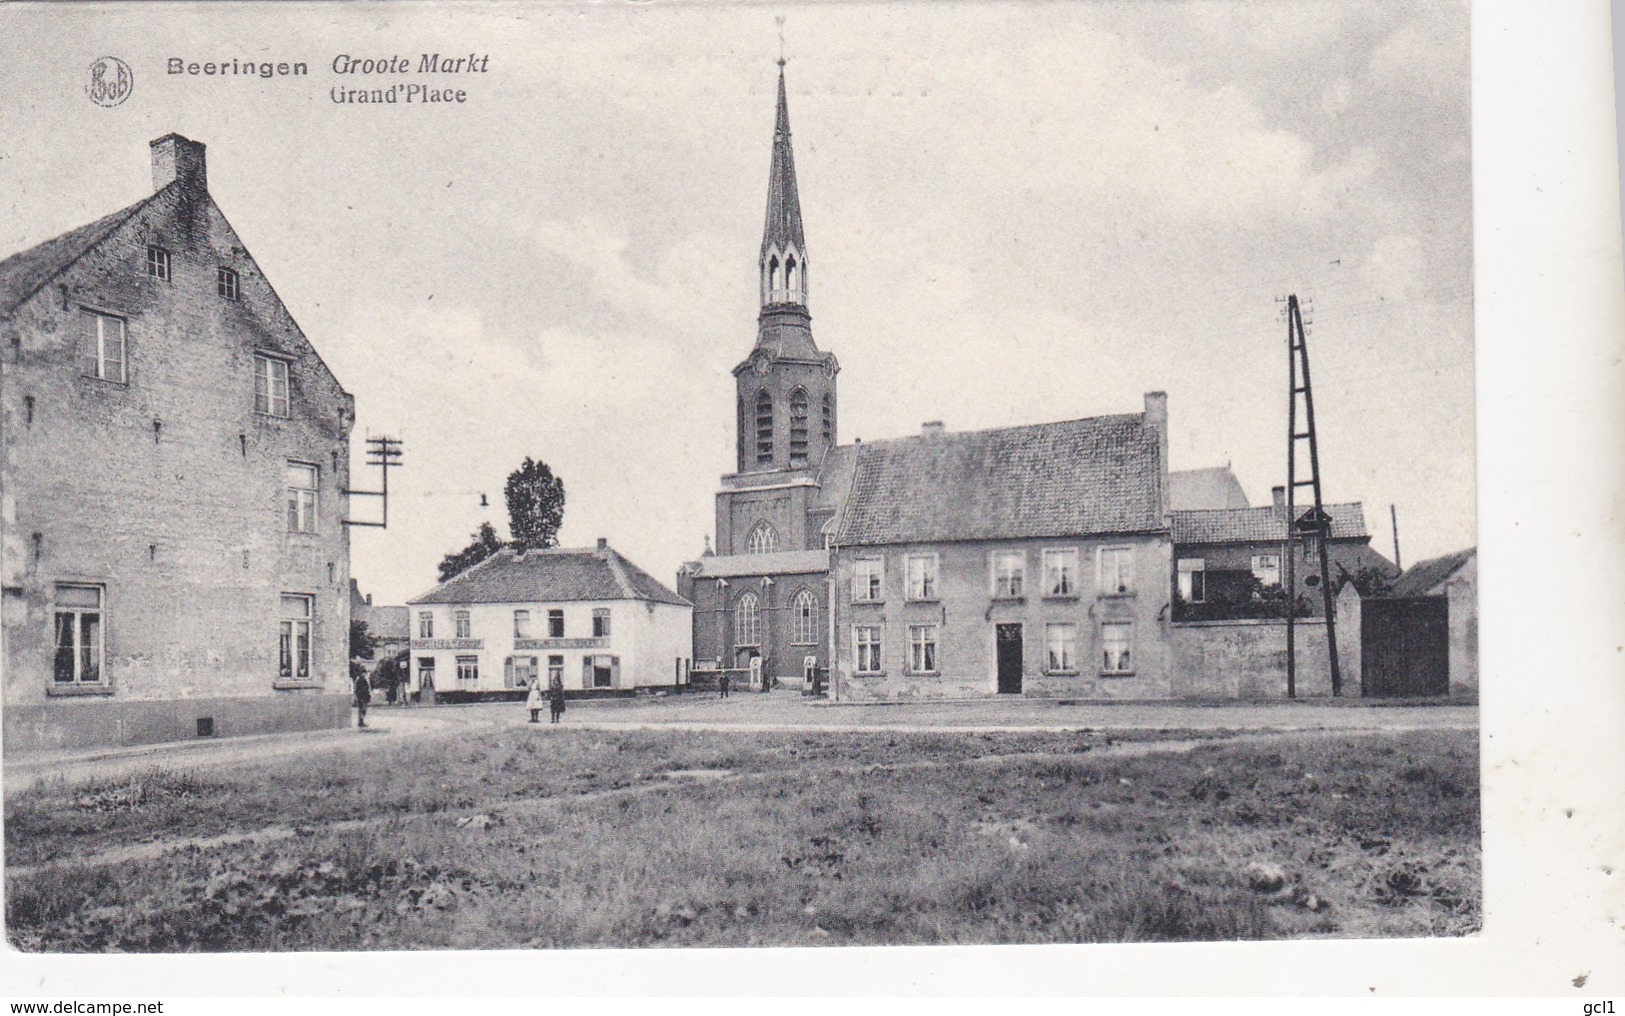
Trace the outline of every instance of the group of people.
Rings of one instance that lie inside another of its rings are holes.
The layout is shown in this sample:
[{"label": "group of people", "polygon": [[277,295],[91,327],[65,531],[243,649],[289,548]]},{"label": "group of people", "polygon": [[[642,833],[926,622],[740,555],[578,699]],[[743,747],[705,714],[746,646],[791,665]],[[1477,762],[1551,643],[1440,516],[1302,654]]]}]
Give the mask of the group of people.
[{"label": "group of people", "polygon": [[551,678],[545,694],[539,674],[531,683],[526,702],[530,715],[529,723],[539,723],[539,714],[545,701],[549,709],[552,723],[557,724],[565,710],[565,698],[562,677],[555,675]]}]

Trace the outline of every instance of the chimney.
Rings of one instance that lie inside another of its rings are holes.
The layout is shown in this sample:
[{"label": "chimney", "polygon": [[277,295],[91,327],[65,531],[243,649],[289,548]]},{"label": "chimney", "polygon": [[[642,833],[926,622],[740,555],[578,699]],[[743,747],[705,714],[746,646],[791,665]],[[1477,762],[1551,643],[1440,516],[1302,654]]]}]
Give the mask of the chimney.
[{"label": "chimney", "polygon": [[1285,508],[1285,487],[1279,485],[1272,487],[1272,499],[1273,507],[1279,512],[1284,512]]},{"label": "chimney", "polygon": [[1144,425],[1155,429],[1157,435],[1159,458],[1157,466],[1161,496],[1161,515],[1167,520],[1171,507],[1169,501],[1169,444],[1167,394],[1161,391],[1152,391],[1144,394]]},{"label": "chimney", "polygon": [[928,438],[942,436],[945,432],[945,427],[942,420],[924,422],[921,429],[922,437]]},{"label": "chimney", "polygon": [[596,542],[597,550],[602,552],[608,549],[607,539],[603,537],[599,537]]},{"label": "chimney", "polygon": [[179,179],[185,192],[207,194],[205,145],[172,133],[150,142],[154,190],[160,190]]}]

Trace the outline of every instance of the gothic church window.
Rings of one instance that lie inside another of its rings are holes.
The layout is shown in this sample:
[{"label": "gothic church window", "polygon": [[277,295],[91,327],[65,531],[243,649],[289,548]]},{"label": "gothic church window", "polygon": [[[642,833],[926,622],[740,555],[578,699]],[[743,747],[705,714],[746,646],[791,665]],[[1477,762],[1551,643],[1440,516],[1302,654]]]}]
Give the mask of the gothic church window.
[{"label": "gothic church window", "polygon": [[735,647],[757,646],[760,644],[760,610],[758,598],[754,592],[747,591],[738,601],[735,608]]},{"label": "gothic church window", "polygon": [[758,394],[756,407],[757,463],[762,464],[771,464],[774,455],[773,412],[773,402],[771,394],[765,389]]},{"label": "gothic church window", "polygon": [[805,390],[798,388],[792,393],[791,400],[790,444],[790,457],[792,465],[805,465],[808,458],[808,399]]},{"label": "gothic church window", "polygon": [[775,529],[766,520],[757,523],[750,532],[747,541],[747,554],[764,554],[776,552],[777,547],[777,537]]},{"label": "gothic church window", "polygon": [[833,410],[832,400],[830,394],[825,393],[822,400],[822,434],[824,443],[826,447],[833,445],[834,441]]},{"label": "gothic church window", "polygon": [[815,645],[818,640],[816,617],[816,602],[811,590],[803,589],[796,594],[793,603],[793,615],[795,626],[795,644]]}]

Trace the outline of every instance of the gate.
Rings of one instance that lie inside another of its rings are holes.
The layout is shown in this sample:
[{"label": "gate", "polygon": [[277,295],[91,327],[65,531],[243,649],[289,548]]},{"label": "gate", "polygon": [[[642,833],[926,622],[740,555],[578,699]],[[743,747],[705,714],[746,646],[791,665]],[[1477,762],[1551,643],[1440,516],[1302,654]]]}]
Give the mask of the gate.
[{"label": "gate", "polygon": [[1362,696],[1374,698],[1440,696],[1448,694],[1448,602],[1443,596],[1409,598],[1368,598],[1361,603],[1361,634]]}]

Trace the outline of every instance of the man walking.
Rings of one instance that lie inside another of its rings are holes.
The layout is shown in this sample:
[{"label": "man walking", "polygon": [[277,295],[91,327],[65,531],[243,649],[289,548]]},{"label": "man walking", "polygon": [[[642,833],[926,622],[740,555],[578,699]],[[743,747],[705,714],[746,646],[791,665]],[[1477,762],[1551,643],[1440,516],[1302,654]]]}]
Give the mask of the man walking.
[{"label": "man walking", "polygon": [[366,716],[371,697],[370,683],[367,675],[363,673],[356,676],[354,683],[354,698],[358,715],[358,727],[366,728]]}]

